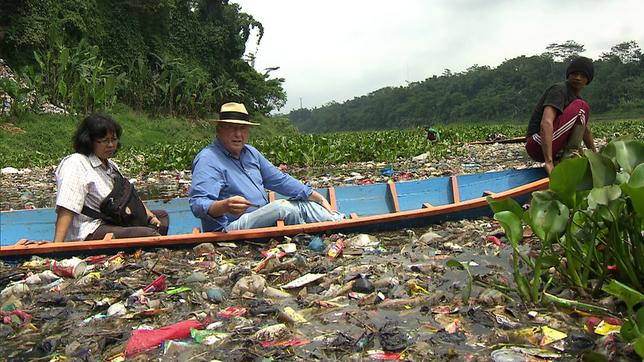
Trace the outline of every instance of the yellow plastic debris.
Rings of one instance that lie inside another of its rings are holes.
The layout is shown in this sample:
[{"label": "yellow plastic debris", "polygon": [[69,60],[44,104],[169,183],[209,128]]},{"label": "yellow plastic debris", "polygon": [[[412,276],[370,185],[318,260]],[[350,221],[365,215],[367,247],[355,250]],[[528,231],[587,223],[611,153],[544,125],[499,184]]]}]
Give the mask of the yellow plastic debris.
[{"label": "yellow plastic debris", "polygon": [[297,323],[308,323],[308,321],[299,313],[292,308],[288,306],[284,308],[284,313],[290,318]]},{"label": "yellow plastic debris", "polygon": [[540,346],[544,346],[554,342],[558,341],[567,337],[567,334],[563,332],[554,329],[547,326],[544,326],[540,328],[543,335],[543,336],[540,342]]},{"label": "yellow plastic debris", "polygon": [[428,294],[430,294],[428,290],[422,287],[415,284],[410,288],[410,291],[412,295],[423,293],[422,294],[430,295]]},{"label": "yellow plastic debris", "polygon": [[608,323],[603,320],[594,328],[594,333],[604,336],[605,336],[612,333],[619,333],[621,329],[621,325],[615,325]]}]

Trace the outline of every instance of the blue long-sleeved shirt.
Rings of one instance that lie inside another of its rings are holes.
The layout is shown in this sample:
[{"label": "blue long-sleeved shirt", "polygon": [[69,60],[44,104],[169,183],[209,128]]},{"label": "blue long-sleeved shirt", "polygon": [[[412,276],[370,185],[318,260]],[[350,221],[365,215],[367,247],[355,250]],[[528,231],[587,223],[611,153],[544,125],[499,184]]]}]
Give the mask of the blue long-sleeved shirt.
[{"label": "blue long-sleeved shirt", "polygon": [[[268,203],[266,189],[271,190],[295,200],[307,200],[312,192],[312,187],[303,184],[289,175],[282,172],[272,164],[253,146],[247,145],[242,149],[239,160],[235,159],[215,137],[214,142],[202,149],[193,161],[192,170],[192,185],[189,195],[189,202],[193,214],[202,221],[202,227],[204,231],[218,231],[224,229],[228,223],[238,219],[238,215],[228,214],[215,218],[208,214],[208,210],[213,202],[235,196],[242,196],[254,204],[262,206]],[[246,212],[252,212],[256,208],[250,207]]]}]

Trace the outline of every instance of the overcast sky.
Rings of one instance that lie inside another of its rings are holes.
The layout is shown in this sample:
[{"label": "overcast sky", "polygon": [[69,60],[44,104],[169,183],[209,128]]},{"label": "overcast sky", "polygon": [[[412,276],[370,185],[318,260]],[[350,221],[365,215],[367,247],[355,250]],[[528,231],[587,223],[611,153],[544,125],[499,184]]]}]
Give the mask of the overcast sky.
[{"label": "overcast sky", "polygon": [[284,87],[288,96],[287,104],[280,112],[286,113],[301,105],[306,108],[318,107],[332,101],[343,102],[387,86],[398,86],[442,74],[445,69],[460,72],[475,64],[496,67],[505,60],[522,55],[535,55],[543,53],[549,44],[573,40],[585,46],[584,55],[595,59],[618,43],[633,40],[644,47],[644,0],[529,0],[388,0],[326,0],[318,1],[296,0],[232,0],[265,26],[264,37],[257,49],[253,38],[247,45],[248,51],[256,52],[255,68],[260,72],[269,67],[281,67],[272,76],[285,78]]}]

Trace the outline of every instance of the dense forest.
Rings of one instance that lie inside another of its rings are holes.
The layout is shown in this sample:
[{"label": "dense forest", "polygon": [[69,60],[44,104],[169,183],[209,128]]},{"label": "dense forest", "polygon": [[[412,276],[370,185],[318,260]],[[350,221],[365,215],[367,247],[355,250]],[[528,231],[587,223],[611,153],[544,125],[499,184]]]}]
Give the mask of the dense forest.
[{"label": "dense forest", "polygon": [[[309,132],[350,131],[354,130],[403,128],[436,124],[479,122],[527,122],[532,110],[544,90],[553,83],[564,80],[567,61],[583,52],[584,46],[574,41],[568,41],[562,44],[550,44],[542,55],[516,57],[505,61],[496,68],[474,65],[462,72],[454,73],[447,69],[441,75],[400,87],[387,87],[342,103],[332,102],[319,108],[294,110],[288,115],[291,122],[301,130]],[[613,116],[644,116],[644,58],[638,44],[632,40],[615,45],[595,61],[595,79],[581,94],[591,104],[591,114],[609,114]]]},{"label": "dense forest", "polygon": [[[271,77],[270,69],[260,73],[253,68],[254,55],[244,52],[252,30],[257,30],[261,41],[263,26],[250,15],[240,11],[239,5],[223,0],[4,0],[0,14],[0,55],[18,74],[18,80],[3,79],[0,88],[18,101],[12,109],[14,114],[34,108],[44,101],[81,113],[96,110],[109,110],[117,101],[147,113],[187,116],[204,116],[216,111],[222,102],[233,100],[243,102],[253,111],[266,114],[283,106],[287,97],[282,87],[283,79]],[[33,89],[39,99],[33,99]]]}]

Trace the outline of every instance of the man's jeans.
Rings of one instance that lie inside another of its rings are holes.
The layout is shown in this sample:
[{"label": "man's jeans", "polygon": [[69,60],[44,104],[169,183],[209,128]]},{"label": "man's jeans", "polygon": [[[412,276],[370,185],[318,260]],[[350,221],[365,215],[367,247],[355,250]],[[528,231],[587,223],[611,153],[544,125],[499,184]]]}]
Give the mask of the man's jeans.
[{"label": "man's jeans", "polygon": [[252,212],[243,214],[240,218],[232,222],[225,227],[226,231],[257,228],[275,226],[278,219],[282,219],[286,225],[309,223],[327,221],[336,221],[344,218],[344,214],[336,212],[331,213],[318,203],[307,201],[292,201],[282,199],[271,202]]}]

